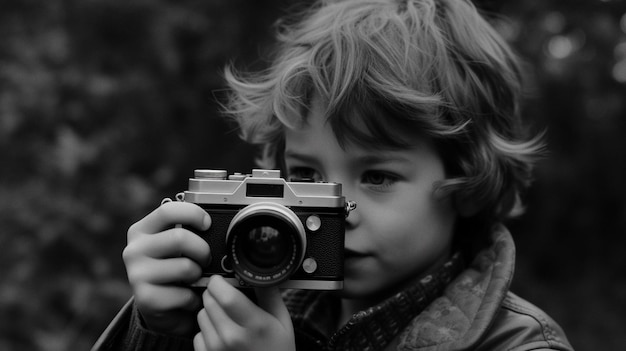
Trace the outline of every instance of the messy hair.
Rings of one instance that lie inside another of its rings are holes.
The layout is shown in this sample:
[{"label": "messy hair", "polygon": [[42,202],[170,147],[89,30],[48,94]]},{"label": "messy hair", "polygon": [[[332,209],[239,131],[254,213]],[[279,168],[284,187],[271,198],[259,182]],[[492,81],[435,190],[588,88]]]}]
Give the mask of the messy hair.
[{"label": "messy hair", "polygon": [[307,113],[314,95],[324,101],[325,116],[340,144],[355,143],[362,146],[400,148],[411,144],[411,136],[425,136],[435,144],[444,162],[448,178],[435,187],[438,194],[452,197],[458,203],[470,201],[477,210],[475,216],[485,224],[491,224],[519,213],[521,208],[520,193],[528,186],[532,164],[541,147],[540,137],[527,138],[520,116],[521,74],[519,62],[515,54],[468,0],[338,0],[318,2],[305,12],[277,24],[278,44],[269,69],[256,73],[240,73],[231,67],[226,68],[225,75],[231,92],[225,113],[235,118],[246,141],[263,145],[262,167],[277,167],[284,143],[284,128],[299,128],[306,124]]}]

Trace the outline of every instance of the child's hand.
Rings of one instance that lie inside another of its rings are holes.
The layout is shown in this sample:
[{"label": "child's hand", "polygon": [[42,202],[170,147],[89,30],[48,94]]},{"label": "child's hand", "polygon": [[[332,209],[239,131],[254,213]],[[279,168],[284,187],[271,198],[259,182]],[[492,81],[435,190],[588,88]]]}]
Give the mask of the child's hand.
[{"label": "child's hand", "polygon": [[200,296],[196,295],[187,285],[201,277],[202,266],[208,264],[210,259],[210,249],[207,242],[191,231],[181,228],[173,228],[177,224],[183,224],[205,231],[211,226],[211,218],[205,211],[195,204],[182,202],[165,203],[128,229],[128,242],[123,254],[129,281],[135,297],[136,305],[147,327],[151,330],[172,335],[191,336],[196,329],[195,316],[202,305]]},{"label": "child's hand", "polygon": [[277,288],[256,289],[259,307],[256,305],[243,294],[225,281],[219,276],[213,276],[210,280],[206,290],[203,295],[204,309],[198,313],[198,321],[201,331],[194,339],[194,347],[196,351],[247,350],[269,350],[278,351],[295,350],[295,341],[293,328],[290,316]]}]

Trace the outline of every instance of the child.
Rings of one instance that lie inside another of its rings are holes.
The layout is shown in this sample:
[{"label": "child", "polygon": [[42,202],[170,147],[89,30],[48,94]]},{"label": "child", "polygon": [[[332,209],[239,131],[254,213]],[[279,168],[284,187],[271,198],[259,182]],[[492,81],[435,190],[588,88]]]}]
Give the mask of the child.
[{"label": "child", "polygon": [[283,169],[285,176],[341,183],[346,198],[358,204],[346,219],[345,268],[344,289],[337,293],[304,290],[279,292],[273,288],[256,290],[257,304],[219,277],[213,277],[200,298],[185,284],[197,280],[211,253],[207,243],[188,229],[171,229],[177,222],[203,230],[211,226],[211,215],[192,203],[169,201],[130,228],[124,258],[134,297],[100,339],[94,350],[319,350],[572,350],[562,330],[542,311],[510,292],[515,251],[512,239],[502,221],[520,212],[520,194],[529,184],[531,165],[542,145],[537,138],[526,137],[520,118],[520,72],[513,52],[467,0],[341,0],[319,2],[296,21],[282,23],[277,52],[270,70],[246,77],[227,69],[226,77],[233,92],[226,112],[237,120],[246,141],[263,145],[262,167]]}]

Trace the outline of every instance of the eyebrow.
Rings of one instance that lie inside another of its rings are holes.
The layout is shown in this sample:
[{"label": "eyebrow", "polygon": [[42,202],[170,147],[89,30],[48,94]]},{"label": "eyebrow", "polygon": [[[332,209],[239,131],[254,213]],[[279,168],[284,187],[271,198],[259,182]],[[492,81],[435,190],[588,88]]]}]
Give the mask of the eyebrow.
[{"label": "eyebrow", "polygon": [[292,151],[288,150],[285,150],[284,155],[284,159],[290,158],[298,160],[304,162],[308,163],[312,163],[316,161],[317,159],[312,155],[305,154]]},{"label": "eyebrow", "polygon": [[376,154],[368,154],[357,158],[358,162],[364,164],[376,164],[393,162],[410,163],[412,162],[409,159],[400,155],[393,154],[374,153]]}]

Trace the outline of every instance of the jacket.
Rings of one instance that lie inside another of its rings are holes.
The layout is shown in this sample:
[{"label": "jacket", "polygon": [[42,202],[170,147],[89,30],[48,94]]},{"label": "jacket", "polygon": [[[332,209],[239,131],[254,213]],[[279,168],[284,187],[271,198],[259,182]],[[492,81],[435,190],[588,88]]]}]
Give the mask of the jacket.
[{"label": "jacket", "polygon": [[[379,305],[357,314],[340,331],[329,331],[333,316],[326,313],[319,313],[332,306],[332,296],[318,292],[287,292],[285,297],[294,321],[298,350],[388,350],[411,351],[466,350],[557,350],[566,351],[573,350],[561,328],[551,318],[538,308],[509,291],[514,269],[515,249],[511,235],[502,225],[493,231],[491,245],[477,254],[468,266],[464,266],[459,274],[443,279],[440,274],[435,277],[439,284],[434,284],[437,296],[432,296],[431,279],[422,280],[418,287],[412,287],[412,293],[401,292]],[[170,337],[150,332],[141,326],[138,315],[131,301],[126,305],[99,339],[92,351],[115,350],[193,350],[191,340]],[[381,324],[381,318],[391,318]],[[420,306],[418,299],[425,303]]]}]

